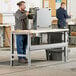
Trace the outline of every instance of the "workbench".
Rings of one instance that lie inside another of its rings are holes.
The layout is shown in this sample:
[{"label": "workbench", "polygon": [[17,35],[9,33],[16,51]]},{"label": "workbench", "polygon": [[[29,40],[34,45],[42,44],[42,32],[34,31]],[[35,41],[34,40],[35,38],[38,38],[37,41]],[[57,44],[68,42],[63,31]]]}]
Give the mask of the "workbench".
[{"label": "workbench", "polygon": [[[64,59],[65,63],[66,62],[68,58],[68,49],[67,51],[68,47],[68,31],[70,30],[66,29],[44,29],[42,30],[22,30],[12,31],[11,34],[11,41],[10,39],[11,43],[11,47],[10,52],[11,50],[11,56],[10,65],[13,66],[14,58],[15,54],[14,53],[15,48],[14,50],[14,36],[19,34],[20,35],[26,35],[24,34],[28,35],[28,40],[27,53],[28,57],[27,55],[28,61],[28,66],[31,66],[31,57],[30,52],[33,51],[41,50],[46,49],[44,50],[54,48],[59,48],[63,47],[64,49],[64,54],[65,52]],[[31,34],[39,34],[48,33],[52,33],[53,32],[59,32],[63,33],[64,37],[64,41],[60,43],[48,44],[35,45],[31,45]],[[25,57],[25,55],[16,54],[18,55],[16,56],[20,56]]]}]

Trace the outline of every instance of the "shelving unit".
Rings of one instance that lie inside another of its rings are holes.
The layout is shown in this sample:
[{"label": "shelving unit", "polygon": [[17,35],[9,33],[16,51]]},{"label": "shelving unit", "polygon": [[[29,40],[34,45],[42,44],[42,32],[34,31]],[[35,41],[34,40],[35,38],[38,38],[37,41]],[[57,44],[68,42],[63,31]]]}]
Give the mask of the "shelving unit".
[{"label": "shelving unit", "polygon": [[69,31],[69,44],[72,45],[76,45],[76,34],[75,36],[76,30],[76,24],[72,25],[68,25]]}]

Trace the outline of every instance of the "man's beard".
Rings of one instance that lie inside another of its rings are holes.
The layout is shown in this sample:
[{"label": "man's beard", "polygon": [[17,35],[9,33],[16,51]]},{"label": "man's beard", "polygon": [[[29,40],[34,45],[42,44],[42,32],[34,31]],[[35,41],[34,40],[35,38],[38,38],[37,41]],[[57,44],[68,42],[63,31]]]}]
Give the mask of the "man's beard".
[{"label": "man's beard", "polygon": [[21,9],[21,11],[24,11],[26,9]]}]

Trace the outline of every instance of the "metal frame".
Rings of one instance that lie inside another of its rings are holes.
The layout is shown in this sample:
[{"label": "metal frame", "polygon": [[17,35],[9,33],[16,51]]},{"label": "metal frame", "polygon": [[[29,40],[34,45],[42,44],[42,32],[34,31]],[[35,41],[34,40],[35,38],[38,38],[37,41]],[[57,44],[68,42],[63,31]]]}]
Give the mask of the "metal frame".
[{"label": "metal frame", "polygon": [[[27,58],[28,58],[28,66],[30,67],[31,66],[31,56],[30,53],[31,51],[34,51],[34,50],[41,50],[42,49],[60,48],[60,47],[64,47],[64,53],[65,55],[64,55],[64,61],[66,62],[68,58],[68,52],[67,52],[68,50],[67,50],[68,49],[68,40],[67,39],[68,38],[68,32],[69,30],[68,29],[57,29],[57,30],[52,29],[48,31],[47,30],[41,31],[40,32],[38,30],[32,30],[32,31],[31,30],[30,31],[28,30],[28,32],[24,31],[23,32],[16,32],[16,31],[11,32],[11,48],[10,49],[11,50],[11,61],[10,61],[10,65],[13,66],[13,62],[14,62],[14,56],[16,56],[14,55],[14,40],[13,40],[14,39],[14,35],[17,35],[17,34],[27,34],[28,35],[28,46],[27,46],[27,50],[28,50],[28,57]],[[34,45],[33,46],[31,45],[31,34],[34,34],[35,33],[35,34],[38,34],[39,33],[40,34],[40,33],[47,33],[47,32],[62,32],[64,34],[64,42],[61,43],[55,43],[55,44],[36,45],[34,46]],[[17,56],[23,56],[24,57],[24,55],[17,55]],[[33,32],[32,32],[33,31]]]}]

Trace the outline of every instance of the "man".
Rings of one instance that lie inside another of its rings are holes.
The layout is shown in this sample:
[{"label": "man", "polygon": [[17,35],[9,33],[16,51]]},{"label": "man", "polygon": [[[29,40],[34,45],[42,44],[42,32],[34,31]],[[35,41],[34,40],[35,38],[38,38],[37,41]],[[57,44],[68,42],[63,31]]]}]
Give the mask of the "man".
[{"label": "man", "polygon": [[65,3],[63,2],[62,1],[61,6],[58,10],[57,9],[56,16],[58,20],[58,28],[66,28],[66,20],[67,18],[71,18],[71,16],[68,16],[67,11],[65,9]]},{"label": "man", "polygon": [[[19,8],[17,11],[15,15],[15,24],[16,22],[15,26],[15,30],[27,30],[28,28],[27,29],[28,21],[28,17],[29,13],[25,10],[26,6],[25,8],[25,2],[24,1],[20,1],[20,2],[16,4],[20,7]],[[17,53],[19,54],[21,54],[24,55],[22,54],[26,55],[27,39],[27,35],[17,35],[16,37],[17,49]],[[25,57],[18,56],[18,61],[23,63],[26,62],[27,62],[27,58]]]}]

